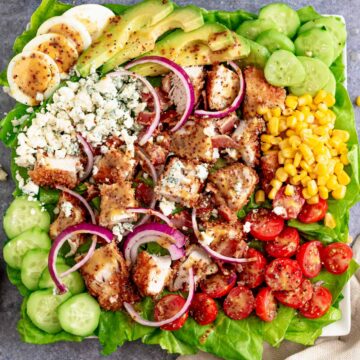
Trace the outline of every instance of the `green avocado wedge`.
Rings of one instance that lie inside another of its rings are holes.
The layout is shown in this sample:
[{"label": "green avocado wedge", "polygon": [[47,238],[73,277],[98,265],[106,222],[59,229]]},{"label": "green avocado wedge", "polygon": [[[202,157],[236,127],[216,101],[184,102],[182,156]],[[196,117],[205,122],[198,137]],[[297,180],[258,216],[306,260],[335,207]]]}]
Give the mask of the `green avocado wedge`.
[{"label": "green avocado wedge", "polygon": [[107,73],[116,67],[128,61],[141,55],[145,52],[153,50],[159,37],[169,31],[180,27],[185,32],[190,32],[200,27],[205,23],[200,9],[192,6],[187,6],[185,7],[176,9],[169,15],[158,23],[150,27],[145,28],[135,32],[130,36],[126,46],[115,55],[108,61],[104,65],[102,69],[102,73]]},{"label": "green avocado wedge", "polygon": [[123,49],[131,34],[146,26],[151,26],[159,22],[171,13],[174,7],[173,3],[169,1],[159,0],[146,0],[126,10],[121,16],[114,17],[104,31],[101,37],[94,42],[80,57],[77,64],[77,69],[84,78],[90,73],[92,69],[97,69],[111,58],[120,50]]}]

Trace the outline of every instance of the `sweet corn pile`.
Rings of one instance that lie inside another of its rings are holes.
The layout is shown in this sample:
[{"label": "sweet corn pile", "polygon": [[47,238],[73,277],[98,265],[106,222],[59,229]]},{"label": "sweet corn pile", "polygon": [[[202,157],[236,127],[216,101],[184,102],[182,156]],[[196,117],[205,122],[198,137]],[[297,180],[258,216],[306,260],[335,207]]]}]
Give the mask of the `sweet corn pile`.
[{"label": "sweet corn pile", "polygon": [[288,94],[285,104],[285,109],[275,108],[271,109],[260,107],[257,112],[265,119],[267,126],[267,133],[261,136],[261,148],[264,154],[275,151],[277,152],[280,167],[276,170],[275,178],[271,181],[271,190],[268,195],[268,199],[274,199],[278,190],[285,184],[289,184],[285,190],[286,195],[291,195],[294,189],[291,185],[299,185],[303,187],[302,193],[308,204],[315,204],[319,201],[319,197],[323,199],[328,199],[330,192],[334,199],[343,199],[346,193],[346,187],[350,182],[350,178],[343,168],[349,163],[347,156],[348,150],[347,143],[350,134],[345,130],[334,129],[336,114],[330,109],[335,103],[334,96],[321,89],[314,97],[308,94],[298,97]]}]

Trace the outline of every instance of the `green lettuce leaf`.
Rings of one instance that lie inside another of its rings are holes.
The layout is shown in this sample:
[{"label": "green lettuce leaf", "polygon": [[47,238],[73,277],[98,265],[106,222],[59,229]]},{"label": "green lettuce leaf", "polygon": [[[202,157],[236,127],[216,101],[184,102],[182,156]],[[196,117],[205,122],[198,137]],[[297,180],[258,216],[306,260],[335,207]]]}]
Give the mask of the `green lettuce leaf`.
[{"label": "green lettuce leaf", "polygon": [[16,286],[20,294],[25,297],[31,293],[32,292],[28,290],[22,282],[21,277],[21,271],[17,269],[15,269],[7,265],[6,268],[7,277],[12,284]]},{"label": "green lettuce leaf", "polygon": [[17,328],[22,340],[27,343],[36,344],[48,344],[57,342],[62,341],[67,341],[80,342],[85,338],[81,337],[72,335],[64,331],[62,331],[56,334],[50,334],[43,331],[38,328],[34,325],[30,319],[27,314],[26,309],[27,298],[25,297],[22,304],[21,309],[21,317],[18,323]]},{"label": "green lettuce leaf", "polygon": [[209,11],[205,9],[201,9],[204,17],[204,21],[209,23],[216,22],[220,23],[232,30],[236,30],[243,21],[252,20],[257,18],[257,15],[240,9],[236,11],[232,12],[225,11],[219,10],[211,10]]}]

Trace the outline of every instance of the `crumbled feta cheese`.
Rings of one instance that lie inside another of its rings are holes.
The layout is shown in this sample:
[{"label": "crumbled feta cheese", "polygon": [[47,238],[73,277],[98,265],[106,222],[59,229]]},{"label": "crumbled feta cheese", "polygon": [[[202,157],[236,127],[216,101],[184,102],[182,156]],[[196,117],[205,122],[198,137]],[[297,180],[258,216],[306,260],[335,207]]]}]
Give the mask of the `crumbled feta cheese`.
[{"label": "crumbled feta cheese", "polygon": [[215,127],[213,123],[211,123],[211,124],[204,128],[203,131],[204,134],[209,137],[212,137],[216,135]]},{"label": "crumbled feta cheese", "polygon": [[238,151],[236,149],[226,148],[225,151],[229,156],[231,158],[235,160],[237,160],[238,156]]},{"label": "crumbled feta cheese", "polygon": [[202,242],[205,243],[203,244],[208,246],[214,241],[214,237],[210,235],[206,232],[202,231],[203,232],[200,232],[202,238]]},{"label": "crumbled feta cheese", "polygon": [[30,195],[28,196],[32,197],[38,194],[39,190],[39,186],[32,181],[28,179],[26,183],[25,180],[20,174],[18,170],[15,175],[15,178],[18,183],[18,186],[21,191],[25,194]]},{"label": "crumbled feta cheese", "polygon": [[218,148],[214,148],[213,150],[213,154],[212,155],[213,159],[218,159],[220,156]]},{"label": "crumbled feta cheese", "polygon": [[201,164],[203,165],[197,165],[196,170],[196,175],[201,181],[205,181],[207,178],[209,173],[208,172],[207,165]]},{"label": "crumbled feta cheese", "polygon": [[70,202],[65,201],[65,202],[61,204],[61,210],[62,210],[64,214],[67,218],[71,216],[72,212],[73,206]]},{"label": "crumbled feta cheese", "polygon": [[36,101],[41,102],[44,100],[44,94],[38,92],[36,95]]},{"label": "crumbled feta cheese", "polygon": [[247,221],[248,222],[245,222],[243,226],[243,230],[245,233],[249,233],[251,228],[251,223]]},{"label": "crumbled feta cheese", "polygon": [[94,165],[93,167],[92,174],[95,175],[98,173],[99,169],[98,167]]},{"label": "crumbled feta cheese", "polygon": [[131,232],[133,231],[134,225],[130,223],[119,223],[115,225],[112,230],[113,234],[116,236],[118,241],[120,242],[123,238],[123,237],[126,233]]},{"label": "crumbled feta cheese", "polygon": [[219,217],[218,216],[218,210],[217,209],[213,209],[211,212],[211,215],[215,218]]},{"label": "crumbled feta cheese", "polygon": [[164,140],[164,136],[162,135],[158,135],[156,139],[157,144],[158,143],[162,143]]},{"label": "crumbled feta cheese", "polygon": [[163,198],[160,202],[159,205],[160,209],[165,216],[172,214],[172,212],[176,209],[176,205],[175,202],[169,201],[167,199]]},{"label": "crumbled feta cheese", "polygon": [[287,212],[285,208],[281,206],[277,206],[275,207],[274,207],[273,211],[276,215],[281,216],[285,216],[285,217],[287,216]]}]

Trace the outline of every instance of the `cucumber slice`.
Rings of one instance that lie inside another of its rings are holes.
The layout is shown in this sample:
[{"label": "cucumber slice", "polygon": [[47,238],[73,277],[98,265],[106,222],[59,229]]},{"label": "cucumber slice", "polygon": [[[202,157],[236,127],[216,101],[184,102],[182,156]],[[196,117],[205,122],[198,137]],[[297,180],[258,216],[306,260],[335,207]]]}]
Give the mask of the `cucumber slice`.
[{"label": "cucumber slice", "polygon": [[334,75],[330,70],[329,75],[329,80],[327,84],[325,85],[323,89],[328,92],[335,96],[336,92],[336,80]]},{"label": "cucumber slice", "polygon": [[261,45],[265,47],[269,50],[270,54],[278,50],[286,50],[294,53],[295,52],[295,48],[294,44],[287,36],[277,30],[271,29],[261,33],[256,39],[256,42]]},{"label": "cucumber slice", "polygon": [[[85,286],[84,281],[79,272],[74,272],[62,278],[64,283],[70,292],[75,295],[81,293],[85,290]],[[54,288],[56,287],[50,275],[48,268],[45,268],[41,275],[38,285],[39,289]],[[66,265],[62,264],[57,264],[56,268],[59,274],[60,274],[70,269],[70,267]]]},{"label": "cucumber slice", "polygon": [[305,7],[301,8],[298,10],[297,11],[301,24],[321,17],[312,6],[303,6]]},{"label": "cucumber slice", "polygon": [[48,289],[46,290],[39,290],[31,294],[27,302],[26,308],[27,314],[32,322],[40,329],[48,333],[53,334],[60,332],[62,330],[57,314],[56,310],[61,303],[72,297],[70,292],[60,295],[55,295],[52,289]]},{"label": "cucumber slice", "polygon": [[240,65],[243,67],[250,65],[254,65],[261,68],[264,68],[270,56],[270,52],[267,49],[267,48],[254,42],[255,41],[248,40],[248,42],[250,46],[250,52],[248,56],[246,58],[239,60]]},{"label": "cucumber slice", "polygon": [[295,35],[300,25],[300,20],[297,12],[287,5],[282,3],[272,3],[262,8],[259,13],[259,19],[266,19],[271,20],[277,25],[277,29],[286,35],[291,38]]},{"label": "cucumber slice", "polygon": [[282,87],[299,85],[304,81],[306,73],[304,68],[302,64],[294,54],[288,51],[284,50],[278,50],[271,55],[265,67],[264,74],[267,81],[274,86],[278,86]]},{"label": "cucumber slice", "polygon": [[46,250],[50,250],[51,246],[51,241],[47,233],[38,227],[35,227],[22,233],[5,244],[3,252],[5,262],[11,267],[16,269],[20,269],[21,267],[24,255],[30,250],[38,248]]},{"label": "cucumber slice", "polygon": [[273,20],[266,19],[258,19],[254,20],[249,20],[244,22],[238,27],[236,31],[239,35],[243,36],[248,39],[253,40],[255,40],[258,36],[258,35],[267,30],[272,29],[277,29],[277,27]]},{"label": "cucumber slice", "polygon": [[341,19],[334,16],[330,16],[326,17],[322,17],[308,22],[301,26],[299,30],[298,34],[300,34],[315,27],[318,28],[325,29],[329,31],[333,37],[334,45],[334,57],[335,59],[340,56],[345,45],[347,36],[346,29],[345,25]]},{"label": "cucumber slice", "polygon": [[297,57],[305,69],[306,75],[305,80],[299,85],[290,87],[290,92],[295,95],[300,96],[304,94],[309,94],[313,96],[320,90],[324,88],[328,82],[330,77],[331,72],[329,68],[320,60],[307,57]]},{"label": "cucumber slice", "polygon": [[35,226],[37,226],[46,231],[50,230],[49,229],[50,223],[50,217],[47,211],[44,211],[41,206],[40,202],[36,201],[30,201],[25,197],[18,197],[11,203],[5,214],[3,224],[6,235],[10,238],[14,238],[14,237]]},{"label": "cucumber slice", "polygon": [[70,334],[81,336],[91,336],[98,326],[101,312],[100,307],[97,301],[87,293],[76,295],[71,298],[60,306],[57,311],[59,320],[62,328]]},{"label": "cucumber slice", "polygon": [[300,34],[295,41],[296,55],[301,56],[306,56],[318,59],[322,61],[329,67],[335,59],[334,56],[334,50],[333,37],[329,31],[325,29],[313,28]]},{"label": "cucumber slice", "polygon": [[38,289],[38,283],[41,275],[44,270],[47,266],[48,262],[48,256],[49,252],[45,250],[41,249],[35,249],[28,251],[25,255],[23,259],[21,270],[21,279],[24,285],[30,290],[34,290]]}]

